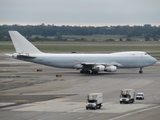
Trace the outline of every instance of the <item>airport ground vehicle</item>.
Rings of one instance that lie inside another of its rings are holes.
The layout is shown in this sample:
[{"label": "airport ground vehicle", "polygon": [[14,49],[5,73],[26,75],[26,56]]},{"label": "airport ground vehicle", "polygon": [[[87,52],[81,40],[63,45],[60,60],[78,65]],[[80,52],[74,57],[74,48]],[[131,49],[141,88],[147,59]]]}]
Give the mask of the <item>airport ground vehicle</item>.
[{"label": "airport ground vehicle", "polygon": [[136,100],[139,99],[144,100],[144,93],[140,92],[142,93],[137,93],[136,96]]},{"label": "airport ground vehicle", "polygon": [[125,103],[134,103],[135,97],[135,90],[133,89],[123,89],[121,90],[120,99],[120,104]]},{"label": "airport ground vehicle", "polygon": [[90,93],[87,97],[86,110],[89,109],[101,109],[103,101],[103,94],[101,93]]}]

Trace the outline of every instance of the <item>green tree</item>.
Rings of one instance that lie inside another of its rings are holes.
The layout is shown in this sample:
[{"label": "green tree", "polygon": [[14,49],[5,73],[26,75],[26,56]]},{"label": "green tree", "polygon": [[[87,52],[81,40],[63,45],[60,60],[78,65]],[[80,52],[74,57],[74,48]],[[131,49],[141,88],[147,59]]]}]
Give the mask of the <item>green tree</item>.
[{"label": "green tree", "polygon": [[150,38],[147,36],[145,36],[145,41],[150,41]]}]

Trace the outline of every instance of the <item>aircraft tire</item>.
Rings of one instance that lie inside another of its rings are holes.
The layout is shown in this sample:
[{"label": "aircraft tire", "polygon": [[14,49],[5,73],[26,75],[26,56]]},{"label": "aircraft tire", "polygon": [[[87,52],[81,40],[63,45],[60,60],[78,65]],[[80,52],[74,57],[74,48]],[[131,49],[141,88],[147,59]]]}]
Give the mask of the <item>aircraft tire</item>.
[{"label": "aircraft tire", "polygon": [[144,71],[139,71],[140,74],[144,73],[142,72]]},{"label": "aircraft tire", "polygon": [[92,74],[98,74],[98,71],[92,71]]},{"label": "aircraft tire", "polygon": [[139,73],[142,74],[143,72],[141,67]]}]

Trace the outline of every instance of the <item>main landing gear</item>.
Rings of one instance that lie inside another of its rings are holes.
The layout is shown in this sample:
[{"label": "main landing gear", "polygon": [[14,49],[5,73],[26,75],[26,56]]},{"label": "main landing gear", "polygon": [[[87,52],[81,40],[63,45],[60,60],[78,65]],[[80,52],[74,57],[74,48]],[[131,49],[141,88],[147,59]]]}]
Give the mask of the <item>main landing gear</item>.
[{"label": "main landing gear", "polygon": [[81,70],[80,73],[86,74],[90,74],[90,73],[94,74],[98,74],[98,71],[90,70]]},{"label": "main landing gear", "polygon": [[139,73],[142,74],[143,72],[141,67]]},{"label": "main landing gear", "polygon": [[81,70],[80,73],[89,74],[92,72],[89,70]]}]

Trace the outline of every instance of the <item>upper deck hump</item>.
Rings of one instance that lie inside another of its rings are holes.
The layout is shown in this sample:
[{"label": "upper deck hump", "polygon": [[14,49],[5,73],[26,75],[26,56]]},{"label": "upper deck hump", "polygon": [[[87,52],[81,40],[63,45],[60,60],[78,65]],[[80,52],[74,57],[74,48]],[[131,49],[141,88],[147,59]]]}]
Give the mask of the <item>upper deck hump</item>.
[{"label": "upper deck hump", "polygon": [[113,55],[124,55],[129,56],[127,55],[131,56],[133,55],[136,56],[142,56],[147,55],[147,53],[142,51],[129,51],[125,52],[121,52],[111,53]]}]

